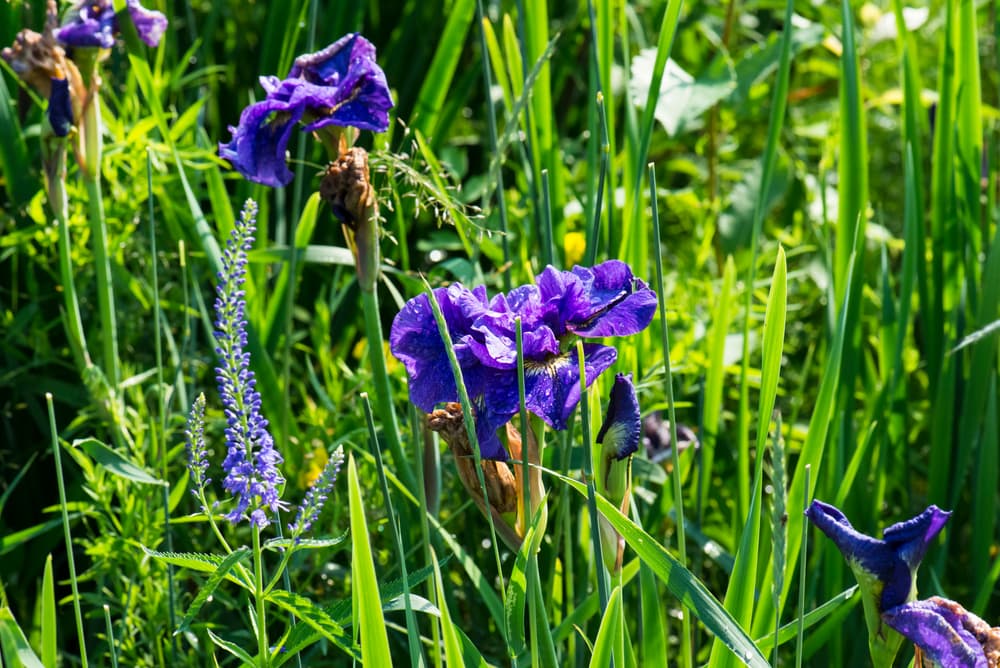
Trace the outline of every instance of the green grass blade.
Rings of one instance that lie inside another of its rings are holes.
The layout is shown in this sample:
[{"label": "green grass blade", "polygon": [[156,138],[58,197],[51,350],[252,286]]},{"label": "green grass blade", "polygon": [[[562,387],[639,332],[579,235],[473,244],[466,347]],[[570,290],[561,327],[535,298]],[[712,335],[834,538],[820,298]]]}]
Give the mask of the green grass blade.
[{"label": "green grass blade", "polygon": [[432,559],[434,567],[434,578],[440,613],[440,621],[444,643],[446,661],[449,668],[465,666],[462,647],[457,628],[452,619],[448,608],[441,574],[436,557],[432,551]]},{"label": "green grass blade", "polygon": [[460,60],[465,39],[476,10],[475,0],[457,0],[449,9],[449,16],[433,59],[422,84],[412,115],[411,128],[419,131],[435,145],[439,145],[447,136],[443,133],[439,133],[438,122],[441,110],[452,88],[452,82]]},{"label": "green grass blade", "polygon": [[[755,586],[758,579],[757,567],[759,546],[764,454],[777,392],[783,348],[787,302],[787,273],[786,260],[783,248],[779,247],[766,308],[763,338],[763,352],[759,409],[757,419],[757,462],[749,513],[743,529],[734,567],[724,601],[725,608],[742,627],[749,628],[751,624],[755,597]],[[733,665],[733,654],[723,652],[720,641],[717,637],[709,666]]]},{"label": "green grass blade", "polygon": [[16,621],[9,607],[4,606],[0,608],[0,647],[3,655],[11,665],[27,668],[44,668],[45,664],[42,663],[32,649],[24,633]]},{"label": "green grass blade", "polygon": [[391,666],[392,662],[371,547],[359,480],[353,454],[348,456],[348,482],[350,521],[352,540],[352,599],[354,603],[355,621],[359,630],[363,664],[370,666]]},{"label": "green grass blade", "polygon": [[[602,668],[612,665],[618,638],[622,631],[621,626],[621,600],[622,592],[621,587],[616,586],[612,591],[595,640],[591,660],[589,664],[590,668]],[[617,661],[623,661],[620,656]]]},{"label": "green grass blade", "polygon": [[[996,534],[997,518],[995,510],[996,492],[1000,485],[1000,469],[996,444],[1000,442],[1000,426],[998,418],[997,389],[996,375],[990,381],[987,394],[982,433],[978,441],[978,455],[976,459],[971,526],[975,527],[972,538],[971,554],[973,577],[972,582],[981,583],[980,587],[981,591],[993,591],[993,584],[987,584],[989,571],[989,562],[993,538]],[[977,596],[977,607],[972,610],[982,616],[985,606],[979,606],[979,596]]]},{"label": "green grass blade", "polygon": [[56,605],[54,586],[54,580],[51,553],[47,557],[43,577],[41,595],[41,657],[42,665],[55,667],[57,655],[57,628]]},{"label": "green grass blade", "polygon": [[25,136],[16,113],[16,99],[11,97],[4,75],[0,75],[0,172],[2,172],[4,185],[14,209],[26,204],[39,189],[40,185],[34,178],[34,170],[24,168],[29,162]]}]

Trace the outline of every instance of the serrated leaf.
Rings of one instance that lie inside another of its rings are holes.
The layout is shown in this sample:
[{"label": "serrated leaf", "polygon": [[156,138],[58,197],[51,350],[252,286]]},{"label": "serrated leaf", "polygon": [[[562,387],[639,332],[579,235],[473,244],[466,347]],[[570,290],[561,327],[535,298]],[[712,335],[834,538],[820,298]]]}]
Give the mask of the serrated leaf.
[{"label": "serrated leaf", "polygon": [[117,476],[143,484],[165,485],[163,481],[149,473],[144,469],[119,453],[113,450],[99,440],[92,438],[73,441],[73,447],[81,450],[86,453],[98,464],[109,472]]},{"label": "serrated leaf", "polygon": [[333,538],[311,539],[301,539],[297,541],[286,538],[276,538],[266,541],[263,545],[264,549],[277,551],[289,549],[294,546],[295,550],[306,549],[319,549],[342,546],[348,538],[348,531],[340,536]]},{"label": "serrated leaf", "polygon": [[[217,555],[202,553],[191,553],[163,552],[149,549],[143,546],[143,550],[147,555],[169,564],[195,571],[209,573],[214,573],[223,562],[224,558]],[[245,588],[250,589],[250,584],[229,573],[225,578]]]},{"label": "serrated leaf", "polygon": [[249,548],[243,547],[234,551],[221,561],[215,570],[200,588],[198,593],[178,627],[174,632],[176,634],[182,632],[188,628],[191,622],[224,578],[228,576],[233,567],[252,553]]},{"label": "serrated leaf", "polygon": [[[306,597],[283,590],[274,590],[265,598],[270,602],[290,613],[356,660],[360,661],[361,657],[353,646],[352,638],[348,636],[343,627],[339,624],[322,608],[318,606]],[[283,648],[278,648],[278,652],[287,649],[287,645]]]}]

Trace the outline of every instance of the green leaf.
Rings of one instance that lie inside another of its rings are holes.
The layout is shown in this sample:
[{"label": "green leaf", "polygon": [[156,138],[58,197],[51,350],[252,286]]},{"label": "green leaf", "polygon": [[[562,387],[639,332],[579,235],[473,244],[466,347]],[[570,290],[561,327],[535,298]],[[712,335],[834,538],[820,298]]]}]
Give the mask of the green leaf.
[{"label": "green leaf", "polygon": [[220,562],[216,569],[199,589],[197,596],[193,600],[180,624],[174,633],[176,634],[187,630],[191,622],[221,582],[239,562],[245,559],[252,552],[246,547],[241,547],[231,553]]},{"label": "green leaf", "polygon": [[48,666],[55,666],[57,658],[57,624],[56,603],[54,589],[54,580],[51,553],[46,559],[43,577],[41,596],[41,642],[42,664]]},{"label": "green leaf", "polygon": [[[324,609],[318,606],[306,597],[283,590],[274,590],[266,596],[268,601],[292,614],[298,619],[356,660],[361,658],[353,646],[353,642],[342,626],[335,621]],[[276,651],[280,652],[282,648],[278,647]],[[391,665],[389,664],[375,664],[379,665]]]},{"label": "green leaf", "polygon": [[[717,103],[726,98],[736,90],[736,79],[730,63],[722,58],[717,58],[703,75],[696,78],[687,72],[672,59],[667,61],[662,79],[654,118],[664,126],[668,135],[673,136],[688,128]],[[658,49],[654,47],[642,50],[633,59],[631,65],[630,94],[636,104],[644,104],[652,81]]]},{"label": "green leaf", "polygon": [[257,664],[252,656],[239,646],[234,643],[224,640],[209,629],[206,631],[213,643],[225,651],[235,656],[243,661],[244,665],[253,666]]},{"label": "green leaf", "polygon": [[[144,553],[165,563],[195,571],[209,573],[214,573],[224,561],[223,557],[215,555],[202,553],[192,553],[160,552],[143,547]],[[252,585],[229,572],[225,578],[249,590],[252,589]]]},{"label": "green leaf", "polygon": [[[651,536],[636,525],[603,496],[597,495],[596,501],[599,511],[624,538],[628,544],[685,607],[691,610],[700,621],[750,668],[769,668],[769,664],[748,635],[699,580]],[[586,498],[587,492],[586,485],[549,469],[542,470],[560,480]]]},{"label": "green leaf", "polygon": [[10,664],[23,666],[25,668],[45,668],[43,664],[31,648],[22,630],[15,620],[11,610],[5,606],[0,609],[0,647],[3,651],[3,655]]},{"label": "green leaf", "polygon": [[[854,585],[808,613],[803,618],[804,629],[807,629],[819,623],[841,608],[846,605],[854,606],[861,600],[858,595],[859,585]],[[798,630],[798,619],[781,627],[778,633],[778,641],[780,645],[796,638]],[[769,633],[755,642],[762,651],[770,651],[774,645],[774,635]]]},{"label": "green leaf", "polygon": [[285,538],[274,538],[267,541],[263,544],[263,548],[269,550],[282,551],[293,547],[297,550],[306,549],[322,549],[334,547],[346,547],[345,543],[348,537],[348,533],[346,532],[340,536],[332,538],[310,539],[300,539],[297,541]]},{"label": "green leaf", "polygon": [[139,483],[145,484],[164,485],[163,481],[149,473],[144,469],[127,458],[113,450],[99,440],[92,438],[73,441],[73,447],[81,450],[89,455],[95,462],[114,475]]},{"label": "green leaf", "polygon": [[[22,530],[6,535],[0,537],[0,556],[7,553],[21,545],[51,530],[62,526],[63,522],[62,518],[56,518]],[[83,513],[70,513],[67,519],[72,520],[80,517]]]},{"label": "green leaf", "polygon": [[436,556],[432,548],[431,553],[434,564],[435,585],[437,597],[440,604],[440,620],[445,649],[445,657],[449,668],[460,666],[464,668],[464,663],[459,638],[449,612],[442,579]]},{"label": "green leaf", "polygon": [[359,628],[363,663],[368,666],[392,666],[391,656],[369,537],[366,518],[356,466],[352,453],[348,459],[348,481],[350,520],[352,539],[352,572],[354,617]]},{"label": "green leaf", "polygon": [[611,594],[595,640],[591,660],[589,664],[590,668],[602,668],[612,665],[615,646],[621,633],[621,588],[616,586]]}]

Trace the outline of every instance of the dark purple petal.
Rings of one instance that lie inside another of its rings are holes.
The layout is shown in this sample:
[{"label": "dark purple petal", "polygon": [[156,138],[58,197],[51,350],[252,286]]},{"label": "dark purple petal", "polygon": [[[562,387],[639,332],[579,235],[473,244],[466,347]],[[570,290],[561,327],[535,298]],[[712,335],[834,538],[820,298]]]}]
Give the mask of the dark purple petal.
[{"label": "dark purple petal", "polygon": [[118,26],[112,0],[87,0],[77,4],[70,12],[64,25],[56,31],[56,39],[66,45],[73,47],[90,47],[111,48],[114,44],[114,37],[118,30]]},{"label": "dark purple petal", "polygon": [[145,9],[137,0],[127,0],[127,7],[128,12],[141,40],[150,47],[157,47],[167,27],[168,23],[164,14],[158,11]]},{"label": "dark purple petal", "polygon": [[47,117],[55,135],[59,137],[64,137],[68,134],[74,123],[72,104],[68,80],[64,78],[51,78],[52,85],[47,110]]},{"label": "dark purple petal", "polygon": [[229,129],[233,136],[228,144],[219,144],[219,156],[226,159],[248,180],[273,187],[286,186],[294,177],[286,164],[286,153],[292,130],[303,114],[303,107],[291,105],[281,99],[269,99],[250,105],[243,110],[238,127]]},{"label": "dark purple petal", "polygon": [[572,273],[580,279],[587,302],[586,307],[567,319],[567,328],[579,335],[588,337],[625,336],[638,333],[647,327],[655,314],[657,303],[656,295],[644,282],[634,277],[628,265],[618,260],[610,260],[590,269],[575,266]]},{"label": "dark purple petal", "polygon": [[[975,636],[967,630],[968,622],[965,617],[975,617],[956,604],[941,598],[934,597],[928,600],[906,603],[883,613],[882,618],[887,624],[922,649],[925,656],[943,668],[987,668],[987,660],[982,646]],[[976,617],[977,622],[984,624]]]},{"label": "dark purple petal", "polygon": [[639,406],[631,374],[618,374],[616,376],[610,395],[609,403],[604,420],[596,439],[597,443],[603,444],[605,452],[613,452],[615,457],[619,461],[634,453],[638,448],[642,427]]},{"label": "dark purple petal", "polygon": [[881,610],[891,609],[907,601],[915,587],[915,573],[930,541],[938,534],[951,513],[932,506],[915,518],[892,526],[885,530],[886,540],[878,540],[856,531],[840,510],[830,505],[817,500],[812,503],[805,515],[836,544],[849,564],[873,575],[884,584],[880,602]]},{"label": "dark purple petal", "polygon": [[[539,360],[525,360],[526,405],[528,409],[540,417],[553,428],[561,430],[566,428],[568,419],[579,402],[581,395],[578,357],[575,346],[569,352]],[[598,376],[615,362],[618,354],[614,348],[597,344],[583,344],[587,387],[591,385]]]},{"label": "dark purple petal", "polygon": [[350,126],[377,132],[384,132],[388,126],[388,111],[393,105],[384,73],[375,60],[375,47],[361,35],[352,32],[319,52],[300,56],[295,60],[287,79],[297,79],[329,89],[333,95],[330,99],[332,103],[314,110],[319,118],[306,127],[307,132],[329,125]]}]

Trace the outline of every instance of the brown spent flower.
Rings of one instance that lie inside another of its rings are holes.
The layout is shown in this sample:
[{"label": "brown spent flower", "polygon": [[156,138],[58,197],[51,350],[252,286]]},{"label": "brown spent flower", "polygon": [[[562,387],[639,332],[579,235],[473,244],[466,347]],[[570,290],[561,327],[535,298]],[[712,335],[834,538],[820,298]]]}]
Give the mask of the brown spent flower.
[{"label": "brown spent flower", "polygon": [[329,165],[320,185],[320,197],[328,202],[339,220],[353,230],[357,230],[360,223],[370,216],[369,208],[377,206],[374,190],[369,181],[368,153],[362,148],[354,147],[342,151],[337,160]]}]

